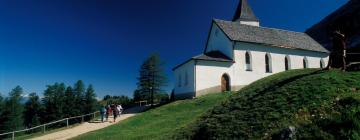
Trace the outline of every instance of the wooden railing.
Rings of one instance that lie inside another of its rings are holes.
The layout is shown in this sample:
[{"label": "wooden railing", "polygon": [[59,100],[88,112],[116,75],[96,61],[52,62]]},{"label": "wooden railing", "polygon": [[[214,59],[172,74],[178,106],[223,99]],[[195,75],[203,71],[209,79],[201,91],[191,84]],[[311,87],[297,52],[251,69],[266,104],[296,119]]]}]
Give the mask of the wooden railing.
[{"label": "wooden railing", "polygon": [[99,114],[99,111],[98,111],[96,112],[95,112],[83,115],[72,117],[67,118],[59,120],[44,124],[30,128],[25,129],[11,132],[9,132],[1,134],[0,135],[1,136],[11,135],[12,140],[16,139],[15,138],[15,134],[18,133],[30,131],[35,129],[42,128],[42,132],[44,133],[46,132],[46,128],[47,126],[62,122],[65,122],[66,120],[66,127],[69,127],[69,120],[74,119],[76,119],[81,118],[81,122],[84,122],[84,117],[89,116],[93,116],[93,120],[98,112]]}]

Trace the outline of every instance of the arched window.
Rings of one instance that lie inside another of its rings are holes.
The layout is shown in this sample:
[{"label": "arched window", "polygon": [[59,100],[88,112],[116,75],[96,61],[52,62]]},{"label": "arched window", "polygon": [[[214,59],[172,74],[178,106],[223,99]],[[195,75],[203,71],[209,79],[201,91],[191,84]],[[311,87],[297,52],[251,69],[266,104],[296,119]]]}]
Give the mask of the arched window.
[{"label": "arched window", "polygon": [[285,71],[289,70],[289,62],[287,57],[285,57]]},{"label": "arched window", "polygon": [[230,91],[231,89],[230,82],[230,78],[228,74],[223,74],[221,78],[221,90],[222,92],[226,91]]},{"label": "arched window", "polygon": [[323,59],[321,59],[320,62],[320,68],[325,68],[325,63]]},{"label": "arched window", "polygon": [[272,66],[271,57],[269,53],[268,52],[265,56],[265,61],[266,73],[271,73],[272,71],[272,69],[271,66],[272,68],[271,64]]},{"label": "arched window", "polygon": [[183,85],[187,86],[188,84],[188,72],[186,70],[185,75],[185,84]]},{"label": "arched window", "polygon": [[250,52],[246,52],[245,55],[246,67],[246,71],[252,71],[252,61]]},{"label": "arched window", "polygon": [[306,57],[304,58],[303,59],[303,68],[308,68],[308,62]]}]

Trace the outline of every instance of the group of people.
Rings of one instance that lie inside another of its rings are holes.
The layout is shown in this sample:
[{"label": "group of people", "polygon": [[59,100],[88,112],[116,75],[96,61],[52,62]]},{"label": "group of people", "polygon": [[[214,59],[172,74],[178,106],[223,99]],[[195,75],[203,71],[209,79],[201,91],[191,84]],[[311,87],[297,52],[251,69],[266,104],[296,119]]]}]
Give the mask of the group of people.
[{"label": "group of people", "polygon": [[107,122],[109,117],[109,116],[113,116],[113,122],[115,122],[117,117],[120,116],[121,112],[122,114],[123,109],[121,105],[119,104],[120,105],[110,104],[112,105],[102,106],[100,110],[101,117],[101,121],[104,122],[105,118]]}]

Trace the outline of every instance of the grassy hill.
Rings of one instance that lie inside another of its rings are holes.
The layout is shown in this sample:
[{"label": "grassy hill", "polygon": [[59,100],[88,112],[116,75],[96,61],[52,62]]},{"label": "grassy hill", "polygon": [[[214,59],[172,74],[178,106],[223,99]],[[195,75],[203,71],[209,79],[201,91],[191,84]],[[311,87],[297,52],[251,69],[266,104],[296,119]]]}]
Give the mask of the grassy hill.
[{"label": "grassy hill", "polygon": [[[176,130],[171,139],[285,139],[290,133],[297,139],[324,139],[328,140],[335,139],[360,139],[360,72],[322,71],[310,69],[304,70],[294,70],[274,75],[255,82],[232,96],[230,98],[203,115],[195,122]],[[293,132],[290,128],[295,128]]]},{"label": "grassy hill", "polygon": [[128,140],[151,139],[168,139],[174,134],[175,130],[183,127],[193,122],[205,112],[214,106],[230,96],[230,93],[221,93],[217,94],[212,94],[200,97],[196,99],[192,100],[185,100],[179,101],[153,109],[121,122],[120,124],[114,125],[101,130],[88,133],[75,138],[77,140],[90,140],[94,139],[99,140],[99,139],[110,140],[124,139]]}]

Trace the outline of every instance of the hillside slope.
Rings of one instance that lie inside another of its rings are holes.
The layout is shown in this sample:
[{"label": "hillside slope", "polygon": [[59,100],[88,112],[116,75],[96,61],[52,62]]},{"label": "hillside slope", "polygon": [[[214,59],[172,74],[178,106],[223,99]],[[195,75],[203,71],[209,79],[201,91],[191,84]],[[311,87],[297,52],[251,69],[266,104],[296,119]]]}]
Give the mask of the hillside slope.
[{"label": "hillside slope", "polygon": [[197,118],[217,104],[229,97],[230,93],[221,93],[217,94],[212,94],[200,97],[195,99],[189,100],[183,100],[174,102],[148,111],[140,114],[116,125],[111,126],[101,130],[88,133],[80,136],[74,139],[85,140],[100,139],[109,140],[113,139],[114,140],[125,140],[156,139],[168,139],[172,134],[173,136],[176,129],[183,127],[195,121]]},{"label": "hillside slope", "polygon": [[310,69],[304,70],[294,70],[274,75],[255,82],[231,97],[227,100],[202,116],[195,122],[177,130],[172,139],[284,139],[292,134],[297,139],[360,139],[360,72],[323,71]]}]

